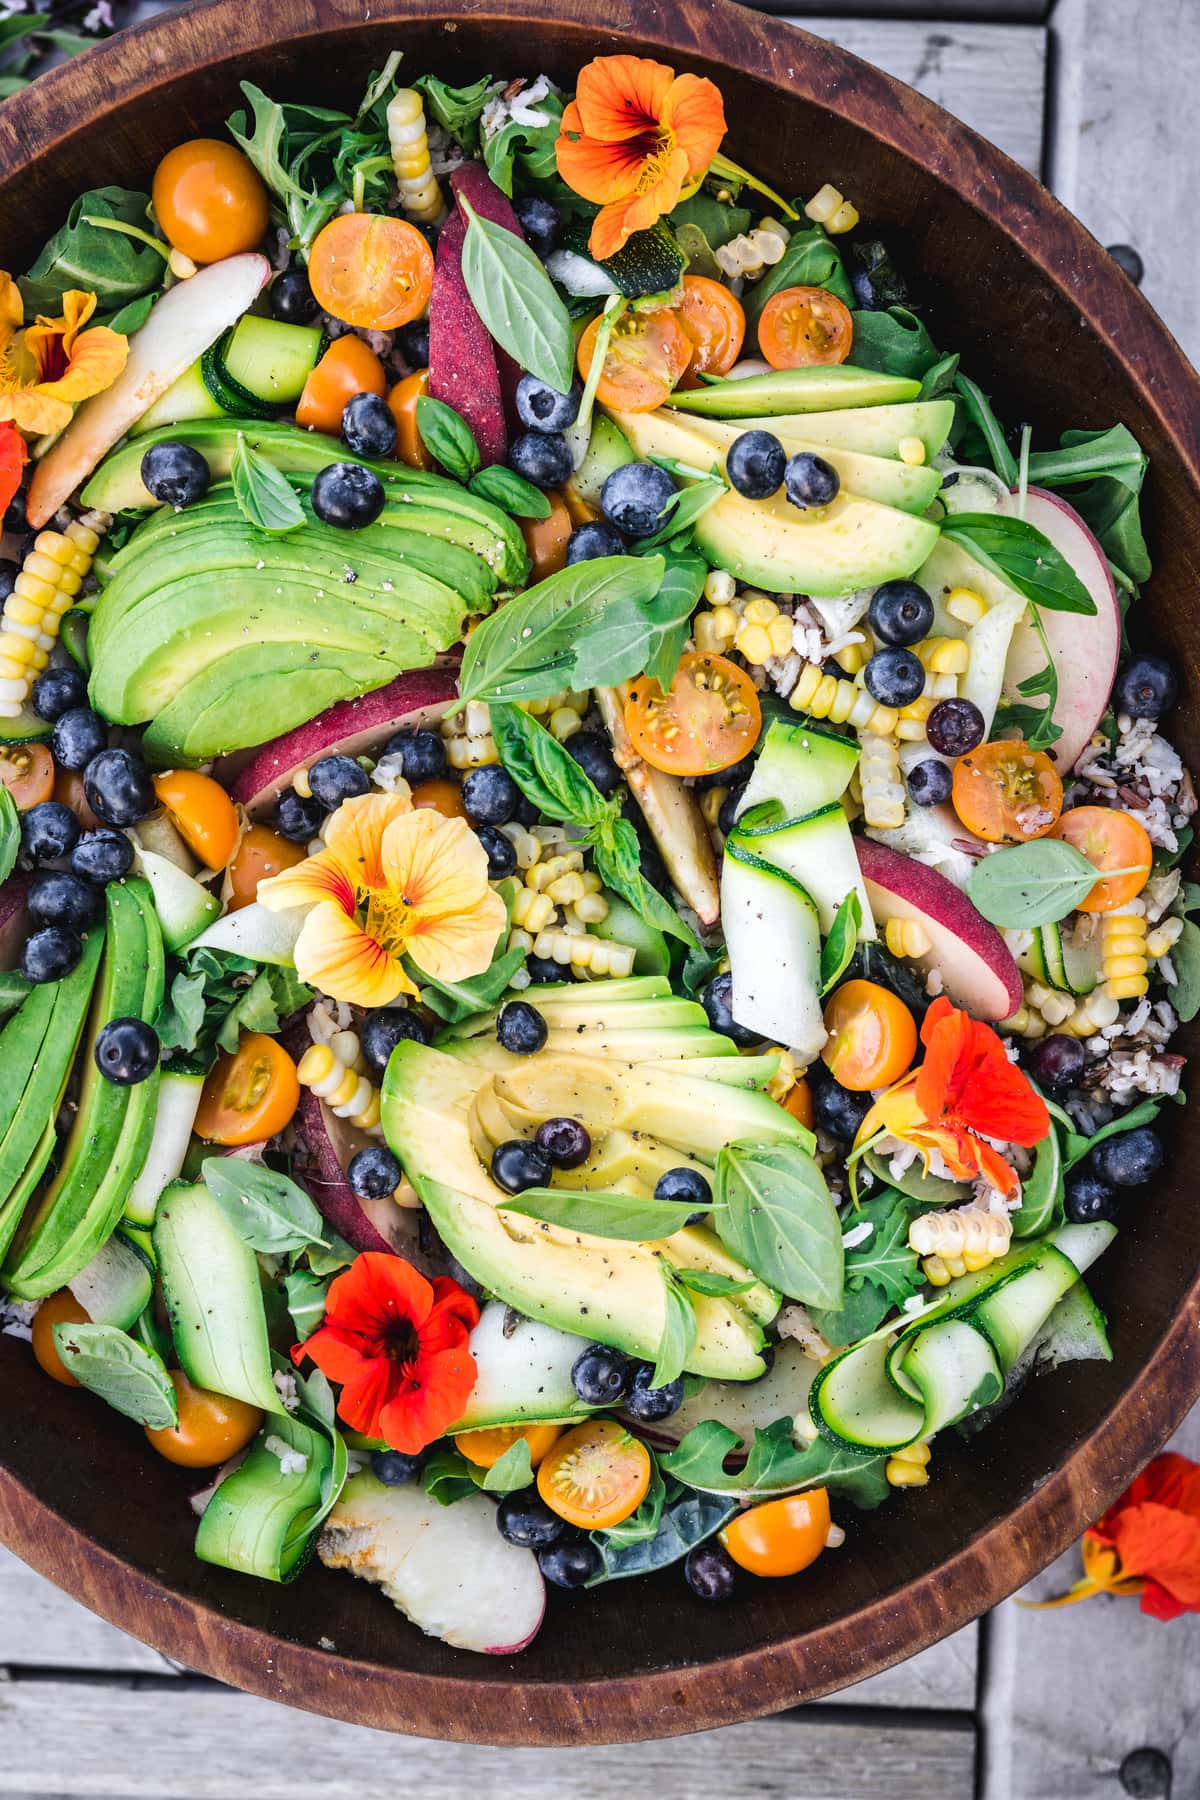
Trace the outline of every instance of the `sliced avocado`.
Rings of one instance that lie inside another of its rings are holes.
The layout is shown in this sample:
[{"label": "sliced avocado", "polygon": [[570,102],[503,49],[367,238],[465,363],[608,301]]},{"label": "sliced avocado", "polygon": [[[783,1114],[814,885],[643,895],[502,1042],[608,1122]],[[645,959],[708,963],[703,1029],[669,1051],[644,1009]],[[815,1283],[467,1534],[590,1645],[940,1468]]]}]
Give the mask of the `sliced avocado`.
[{"label": "sliced avocado", "polygon": [[[647,1133],[613,1129],[595,1140],[588,1158],[576,1168],[556,1170],[552,1178],[552,1185],[578,1190],[615,1188],[619,1182],[632,1181],[635,1191],[652,1198],[656,1184],[664,1174],[681,1167],[693,1168],[710,1177],[712,1166],[689,1153],[667,1145]],[[515,1126],[510,1124],[510,1137]]]},{"label": "sliced avocado", "polygon": [[818,597],[838,597],[913,574],[928,557],[938,538],[937,524],[843,492],[827,507],[807,515],[781,496],[754,502],[731,490],[695,521],[695,546],[712,566],[727,570],[739,579],[777,593],[803,592]]},{"label": "sliced avocado", "polygon": [[18,1009],[0,1032],[0,1066],[4,1069],[5,1079],[0,1092],[0,1146],[2,1146],[18,1109],[28,1080],[36,1065],[55,1005],[58,984],[46,983],[32,988]]},{"label": "sliced avocado", "polygon": [[[737,1059],[737,1051],[731,1040],[719,1033],[698,1029],[685,1028],[661,1033],[610,1031],[601,1038],[588,1038],[585,1044],[572,1030],[549,1030],[544,1049],[559,1054],[579,1054],[582,1048],[590,1056],[612,1057],[632,1063],[678,1064],[681,1070],[692,1060],[715,1064]],[[439,1041],[440,1049],[479,1070],[492,1072],[518,1066],[522,1058],[503,1049],[493,1033],[467,1038],[446,1038]],[[757,1085],[747,1078],[746,1085]]]},{"label": "sliced avocado", "polygon": [[608,477],[615,469],[635,460],[635,454],[626,436],[615,421],[603,413],[596,413],[593,418],[587,449],[580,464],[566,484],[567,492],[574,498],[594,507],[599,507],[601,490]]},{"label": "sliced avocado", "polygon": [[[578,1034],[579,1049],[585,1049],[588,1041],[606,1035],[610,1030],[625,1033],[633,1031],[672,1035],[678,1031],[709,1028],[702,1004],[672,995],[645,999],[609,993],[616,984],[602,980],[538,989],[537,1007],[551,1029]],[[484,1013],[467,1020],[442,1035],[456,1037],[474,1037],[494,1033],[497,1014]]]},{"label": "sliced avocado", "polygon": [[0,1208],[0,1259],[6,1254],[20,1223],[25,1209],[42,1178],[56,1149],[58,1140],[53,1121],[46,1125],[22,1174]]},{"label": "sliced avocado", "polygon": [[[934,400],[804,414],[801,424],[790,427],[803,433],[805,441],[820,448],[821,454],[838,449],[874,457],[898,459],[900,442],[906,438],[918,438],[924,445],[926,462],[930,464],[947,441],[954,419],[954,401]],[[781,419],[765,415],[737,419],[739,431],[762,429],[780,436]],[[690,415],[693,425],[701,422],[698,415]]]},{"label": "sliced avocado", "polygon": [[920,391],[920,381],[863,369],[848,364],[792,368],[741,378],[723,379],[691,390],[674,392],[671,403],[678,409],[709,417],[742,419],[759,414],[770,416],[816,412],[828,409],[861,408],[915,401]]}]

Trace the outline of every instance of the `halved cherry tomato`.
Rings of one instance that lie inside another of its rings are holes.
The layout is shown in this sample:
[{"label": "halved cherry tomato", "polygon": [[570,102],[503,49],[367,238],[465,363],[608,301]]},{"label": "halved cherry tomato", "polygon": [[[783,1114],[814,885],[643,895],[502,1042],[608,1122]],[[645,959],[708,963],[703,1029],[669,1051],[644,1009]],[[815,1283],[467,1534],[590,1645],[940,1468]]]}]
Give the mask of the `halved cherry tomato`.
[{"label": "halved cherry tomato", "polygon": [[[652,411],[665,402],[689,365],[694,345],[674,313],[665,309],[644,313],[627,312],[612,329],[596,393],[600,403],[627,411]],[[600,321],[597,317],[584,331],[577,347],[577,365],[585,381],[591,368]]]},{"label": "halved cherry tomato", "polygon": [[86,799],[82,772],[60,768],[55,771],[52,793],[52,798],[72,811],[86,830],[104,829],[103,823],[92,810]]},{"label": "halved cherry tomato", "polygon": [[237,1398],[219,1394],[194,1385],[181,1370],[168,1371],[176,1392],[178,1419],[177,1425],[156,1429],[146,1428],[145,1434],[152,1447],[169,1462],[188,1468],[208,1468],[221,1463],[248,1444],[262,1425],[264,1414],[260,1409]]},{"label": "halved cherry tomato", "polygon": [[736,1515],[717,1535],[732,1560],[746,1571],[761,1577],[784,1577],[798,1573],[813,1563],[825,1547],[831,1523],[827,1489],[816,1488],[760,1504]]},{"label": "halved cherry tomato", "polygon": [[700,373],[723,375],[734,365],[741,351],[745,332],[745,314],[740,302],[723,283],[704,276],[685,275],[683,279],[683,298],[672,310],[694,346],[691,360],[678,385],[683,388],[698,387]]},{"label": "halved cherry tomato", "polygon": [[54,1339],[53,1328],[58,1323],[77,1324],[90,1322],[90,1316],[68,1288],[64,1287],[43,1301],[34,1317],[32,1328],[32,1347],[35,1358],[42,1370],[60,1385],[76,1387],[82,1385],[64,1364]]},{"label": "halved cherry tomato", "polygon": [[1090,805],[1070,809],[1062,815],[1053,834],[1076,848],[1100,870],[1127,871],[1098,881],[1082,901],[1077,903],[1078,910],[1088,913],[1106,913],[1122,906],[1141,892],[1150,875],[1153,853],[1151,840],[1141,823],[1128,813],[1114,808]]},{"label": "halved cherry tomato", "polygon": [[196,1134],[212,1142],[233,1147],[262,1142],[282,1131],[293,1117],[301,1094],[294,1061],[277,1040],[257,1032],[243,1036],[236,1052],[222,1054],[205,1080],[195,1123]]},{"label": "halved cherry tomato", "polygon": [[478,1466],[490,1469],[522,1437],[528,1444],[532,1467],[537,1468],[561,1434],[562,1426],[550,1424],[535,1424],[523,1427],[516,1426],[474,1430],[458,1434],[454,1439],[455,1445],[467,1459]]},{"label": "halved cherry tomato", "polygon": [[652,1466],[646,1447],[614,1420],[600,1418],[578,1426],[559,1438],[540,1465],[537,1478],[538,1494],[551,1510],[571,1524],[590,1530],[611,1528],[631,1515],[639,1506],[649,1487]]},{"label": "halved cherry tomato", "polygon": [[417,428],[416,402],[428,389],[428,369],[420,369],[405,377],[394,386],[387,395],[387,403],[397,426],[396,458],[411,467],[424,470],[434,470],[435,460],[427,448]]},{"label": "halved cherry tomato", "polygon": [[784,1109],[805,1126],[811,1129],[813,1125],[813,1104],[811,1091],[805,1078],[800,1077],[788,1091],[782,1102]]},{"label": "halved cherry tomato", "polygon": [[853,337],[853,322],[850,312],[838,297],[821,287],[798,286],[780,290],[765,304],[759,320],[758,335],[761,354],[774,369],[843,364],[850,354]]},{"label": "halved cherry tomato", "polygon": [[560,494],[547,492],[545,496],[551,508],[549,516],[543,519],[523,518],[518,521],[532,565],[528,581],[532,585],[559,571],[565,566],[567,545],[573,528],[569,508]]},{"label": "halved cherry tomato", "polygon": [[1044,752],[1033,751],[1022,739],[990,741],[959,757],[954,766],[952,782],[952,804],[963,824],[977,836],[989,842],[1008,843],[1028,841],[1051,833],[1062,810],[1063,786],[1054,764]]},{"label": "halved cherry tomato", "polygon": [[355,212],[334,217],[317,235],[309,255],[308,272],[313,294],[327,313],[359,329],[394,330],[421,316],[428,306],[434,273],[433,255],[426,239],[414,225],[397,217]]},{"label": "halved cherry tomato", "polygon": [[239,828],[237,814],[232,801],[223,787],[211,777],[194,770],[173,770],[157,776],[153,780],[156,795],[190,849],[209,870],[220,870],[227,865],[237,846]]},{"label": "halved cherry tomato", "polygon": [[206,264],[256,247],[265,234],[269,220],[268,190],[249,159],[236,147],[221,140],[200,137],[176,146],[159,162],[153,178],[152,197],[155,216],[169,243],[197,263]]},{"label": "halved cherry tomato", "polygon": [[301,426],[335,435],[340,432],[343,411],[348,401],[362,391],[383,396],[387,389],[387,378],[380,359],[363,340],[349,333],[333,342],[309,375],[296,408],[296,421]]},{"label": "halved cherry tomato", "polygon": [[18,810],[25,811],[50,798],[54,788],[55,766],[50,748],[41,742],[11,744],[0,748],[0,785],[8,789]]},{"label": "halved cherry tomato", "polygon": [[624,708],[624,722],[637,752],[650,766],[682,776],[706,775],[734,765],[753,748],[761,732],[761,708],[756,687],[744,671],[724,657],[712,653],[686,652],[681,658],[670,690],[665,696],[658,682],[649,676],[641,676],[628,687]]},{"label": "halved cherry tomato", "polygon": [[431,779],[414,787],[411,796],[413,809],[430,808],[449,818],[467,816],[459,785],[447,779]]},{"label": "halved cherry tomato", "polygon": [[226,890],[228,911],[238,910],[256,900],[258,883],[304,860],[306,856],[305,848],[284,838],[265,825],[252,825],[245,831],[228,866]]},{"label": "halved cherry tomato", "polygon": [[829,1038],[820,1055],[840,1085],[856,1092],[864,1092],[891,1085],[909,1070],[917,1049],[917,1028],[909,1008],[890,990],[870,980],[854,979],[840,986],[825,1007],[824,1022]]}]

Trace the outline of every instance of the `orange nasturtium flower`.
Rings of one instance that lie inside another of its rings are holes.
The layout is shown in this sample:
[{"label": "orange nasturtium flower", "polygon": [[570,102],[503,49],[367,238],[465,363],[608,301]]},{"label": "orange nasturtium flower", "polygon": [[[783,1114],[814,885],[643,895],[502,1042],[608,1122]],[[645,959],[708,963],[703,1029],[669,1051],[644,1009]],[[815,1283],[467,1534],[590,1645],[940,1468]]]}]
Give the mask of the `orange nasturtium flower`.
[{"label": "orange nasturtium flower", "polygon": [[1188,1612],[1200,1612],[1200,1465],[1179,1453],[1167,1452],[1155,1457],[1111,1508],[1085,1533],[1081,1546],[1085,1575],[1063,1597],[1042,1603],[1022,1602],[1037,1609],[1054,1608],[1102,1592],[1120,1595],[1140,1595],[1142,1613],[1166,1621]]},{"label": "orange nasturtium flower", "polygon": [[468,1346],[468,1332],[479,1321],[479,1305],[452,1278],[438,1277],[431,1282],[400,1256],[367,1251],[329,1285],[323,1325],[291,1354],[296,1365],[309,1357],[331,1381],[340,1385],[337,1412],[352,1428],[407,1454],[415,1454],[439,1437],[461,1416],[476,1379],[476,1364]]},{"label": "orange nasturtium flower", "polygon": [[677,205],[685,184],[701,178],[717,152],[726,128],[722,96],[712,80],[688,74],[677,76],[672,68],[645,58],[626,54],[595,58],[581,70],[574,99],[565,108],[556,145],[557,171],[571,189],[602,207],[591,228],[589,248],[593,256],[604,259],[618,252],[633,233],[648,229]]},{"label": "orange nasturtium flower", "polygon": [[882,1094],[867,1114],[855,1140],[858,1148],[882,1130],[920,1150],[928,1170],[931,1153],[937,1150],[956,1180],[982,1178],[1007,1197],[1018,1189],[1017,1175],[987,1138],[1033,1147],[1049,1134],[1050,1122],[1046,1106],[1022,1072],[1008,1060],[1002,1041],[993,1030],[939,996],[929,1008],[920,1034],[927,1053],[920,1067]]},{"label": "orange nasturtium flower", "polygon": [[419,990],[400,960],[409,954],[425,975],[443,983],[467,979],[487,969],[506,918],[504,900],[488,883],[486,852],[463,818],[447,818],[430,809],[413,810],[408,795],[375,793],[344,800],[327,824],[323,851],[258,884],[257,897],[269,910],[309,907],[293,953],[299,977],[333,998],[373,1009]]},{"label": "orange nasturtium flower", "polygon": [[60,432],[69,422],[75,404],[109,387],[124,368],[128,352],[127,338],[105,326],[82,329],[96,308],[96,295],[74,290],[62,294],[63,315],[55,320],[39,316],[34,324],[22,328],[24,315],[20,290],[9,274],[0,270],[0,421],[12,421],[23,431],[37,436]]}]

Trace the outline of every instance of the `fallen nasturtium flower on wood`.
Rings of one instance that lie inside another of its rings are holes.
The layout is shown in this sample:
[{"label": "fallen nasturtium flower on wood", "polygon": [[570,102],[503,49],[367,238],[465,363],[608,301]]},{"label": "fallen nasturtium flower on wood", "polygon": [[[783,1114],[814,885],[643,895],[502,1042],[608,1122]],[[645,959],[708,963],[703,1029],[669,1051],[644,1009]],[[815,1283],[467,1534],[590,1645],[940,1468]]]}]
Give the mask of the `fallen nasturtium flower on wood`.
[{"label": "fallen nasturtium flower on wood", "polygon": [[1101,1592],[1140,1596],[1142,1612],[1165,1621],[1190,1611],[1200,1611],[1200,1465],[1178,1453],[1168,1451],[1155,1458],[1105,1514],[1085,1533],[1080,1546],[1085,1574],[1066,1594],[1047,1602],[1022,1604],[1043,1609],[1067,1605]]}]

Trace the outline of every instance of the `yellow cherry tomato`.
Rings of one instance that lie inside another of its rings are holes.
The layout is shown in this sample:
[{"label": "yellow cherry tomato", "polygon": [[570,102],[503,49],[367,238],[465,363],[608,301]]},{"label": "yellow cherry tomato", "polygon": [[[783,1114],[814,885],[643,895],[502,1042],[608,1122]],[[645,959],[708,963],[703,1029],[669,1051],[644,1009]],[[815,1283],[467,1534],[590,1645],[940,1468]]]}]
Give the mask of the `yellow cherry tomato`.
[{"label": "yellow cherry tomato", "polygon": [[651,1461],[645,1446],[614,1420],[598,1419],[580,1425],[559,1438],[540,1464],[537,1479],[538,1493],[551,1510],[571,1524],[590,1530],[610,1528],[633,1514],[647,1493],[651,1476]]},{"label": "yellow cherry tomato", "polygon": [[294,1060],[277,1040],[261,1033],[244,1034],[235,1053],[222,1054],[205,1080],[195,1123],[196,1135],[225,1146],[234,1147],[263,1142],[284,1130],[299,1105],[300,1089]]},{"label": "yellow cherry tomato", "polygon": [[55,766],[50,749],[43,743],[13,744],[0,749],[0,785],[7,788],[18,811],[26,811],[51,797],[55,778]]},{"label": "yellow cherry tomato", "polygon": [[957,758],[952,775],[952,806],[966,827],[977,836],[991,842],[1006,844],[1031,840],[1052,832],[1061,812],[1063,797],[1062,781],[1052,761],[1044,752],[1034,751],[1021,739],[992,740]]},{"label": "yellow cherry tomato", "polygon": [[419,784],[412,789],[411,800],[414,809],[433,809],[448,818],[467,817],[459,784],[447,779],[435,778]]},{"label": "yellow cherry tomato", "polygon": [[718,1533],[720,1540],[732,1560],[748,1572],[765,1578],[795,1575],[813,1563],[825,1547],[831,1523],[827,1489],[816,1488],[761,1504],[740,1513]]},{"label": "yellow cherry tomato", "polygon": [[435,460],[425,444],[417,427],[416,408],[418,399],[428,391],[428,368],[415,371],[394,385],[387,395],[387,404],[397,426],[396,458],[411,467],[426,470],[434,470]]},{"label": "yellow cherry tomato", "polygon": [[386,374],[379,358],[362,339],[349,332],[333,342],[309,375],[296,408],[296,423],[301,426],[334,435],[340,432],[343,411],[349,400],[362,391],[384,396],[387,388]]},{"label": "yellow cherry tomato", "polygon": [[208,1468],[220,1464],[248,1444],[262,1425],[264,1416],[260,1409],[239,1399],[219,1394],[194,1385],[180,1369],[168,1371],[175,1389],[178,1409],[178,1424],[156,1429],[146,1428],[145,1434],[152,1447],[168,1461],[187,1468]]},{"label": "yellow cherry tomato", "polygon": [[880,984],[856,978],[838,987],[825,1008],[824,1023],[829,1036],[821,1056],[839,1084],[855,1092],[866,1092],[891,1085],[908,1071],[917,1050],[917,1029],[912,1014],[900,998]]},{"label": "yellow cherry tomato", "polygon": [[541,519],[523,518],[518,521],[531,563],[528,585],[532,585],[561,570],[565,565],[568,542],[573,528],[571,514],[567,504],[558,493],[548,492],[545,497],[551,508],[549,516]]},{"label": "yellow cherry tomato", "polygon": [[44,1300],[39,1307],[32,1324],[32,1348],[36,1360],[43,1371],[59,1384],[70,1387],[77,1387],[81,1385],[63,1362],[53,1335],[53,1327],[58,1323],[78,1324],[90,1322],[90,1317],[68,1288],[64,1287]]},{"label": "yellow cherry tomato", "polygon": [[160,161],[153,177],[152,197],[155,216],[167,240],[196,263],[207,264],[256,247],[265,235],[269,220],[268,190],[248,158],[236,147],[217,139],[196,138],[175,147]]},{"label": "yellow cherry tomato", "polygon": [[325,312],[357,328],[392,331],[422,315],[428,306],[434,273],[433,257],[427,240],[412,223],[387,215],[355,213],[338,215],[322,228],[312,245],[307,269],[312,291]]},{"label": "yellow cherry tomato", "polygon": [[211,777],[194,770],[172,770],[154,777],[156,795],[190,849],[208,869],[215,871],[226,867],[238,844],[239,827],[235,807],[225,789]]},{"label": "yellow cherry tomato", "polygon": [[1073,808],[1062,814],[1053,834],[1073,846],[1094,863],[1100,876],[1107,870],[1120,871],[1099,880],[1078,905],[1078,910],[1089,913],[1106,913],[1124,905],[1141,891],[1149,878],[1152,865],[1153,845],[1144,827],[1130,814],[1115,808],[1092,805]]},{"label": "yellow cherry tomato", "polygon": [[681,776],[710,775],[735,764],[752,750],[761,733],[762,717],[758,693],[746,671],[719,654],[692,651],[682,654],[670,689],[665,695],[656,679],[644,674],[629,685],[624,706],[624,722],[636,752],[652,767]]},{"label": "yellow cherry tomato", "polygon": [[524,1439],[529,1445],[531,1466],[537,1468],[561,1433],[561,1426],[552,1424],[534,1424],[523,1427],[516,1426],[481,1429],[458,1434],[454,1440],[455,1445],[468,1460],[481,1467],[492,1468],[518,1440]]},{"label": "yellow cherry tomato", "polygon": [[306,852],[303,846],[286,839],[267,826],[259,824],[248,827],[242,837],[227,869],[227,911],[232,912],[256,901],[258,883],[305,860]]}]

